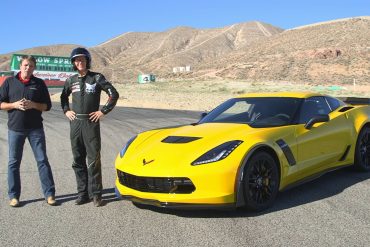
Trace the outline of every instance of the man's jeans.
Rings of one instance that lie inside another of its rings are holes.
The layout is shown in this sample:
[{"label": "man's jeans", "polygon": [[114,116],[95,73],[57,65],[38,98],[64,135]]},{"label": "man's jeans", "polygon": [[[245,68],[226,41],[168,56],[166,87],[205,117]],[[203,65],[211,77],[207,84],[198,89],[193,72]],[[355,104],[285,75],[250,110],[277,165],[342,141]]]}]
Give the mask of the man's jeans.
[{"label": "man's jeans", "polygon": [[46,146],[44,130],[42,128],[38,129],[35,129],[23,131],[16,131],[8,130],[9,155],[8,172],[8,194],[10,199],[15,198],[19,199],[21,192],[20,167],[21,162],[23,153],[23,149],[26,138],[27,138],[30,144],[37,162],[38,170],[42,188],[45,198],[55,195],[55,187],[52,173],[51,169],[46,153]]}]

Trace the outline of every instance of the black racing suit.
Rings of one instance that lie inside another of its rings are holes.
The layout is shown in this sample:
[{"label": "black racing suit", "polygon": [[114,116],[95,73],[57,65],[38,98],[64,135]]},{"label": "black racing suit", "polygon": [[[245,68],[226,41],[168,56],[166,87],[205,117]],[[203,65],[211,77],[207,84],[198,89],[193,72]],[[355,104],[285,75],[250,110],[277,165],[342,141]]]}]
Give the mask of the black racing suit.
[{"label": "black racing suit", "polygon": [[[66,80],[61,96],[61,105],[64,113],[72,109],[76,114],[76,119],[70,122],[70,135],[73,158],[73,162],[72,166],[76,175],[77,185],[77,189],[79,196],[84,197],[97,195],[101,197],[102,191],[102,184],[101,161],[100,153],[101,147],[100,126],[99,122],[93,122],[89,120],[89,113],[99,111],[101,91],[105,91],[109,97],[107,102],[100,110],[105,114],[111,111],[114,107],[119,97],[118,93],[111,83],[107,81],[102,74],[89,71],[86,75],[81,77],[77,74],[72,76]],[[70,108],[69,101],[69,97],[72,92],[72,108]],[[86,164],[86,157],[87,159],[87,167]]]}]

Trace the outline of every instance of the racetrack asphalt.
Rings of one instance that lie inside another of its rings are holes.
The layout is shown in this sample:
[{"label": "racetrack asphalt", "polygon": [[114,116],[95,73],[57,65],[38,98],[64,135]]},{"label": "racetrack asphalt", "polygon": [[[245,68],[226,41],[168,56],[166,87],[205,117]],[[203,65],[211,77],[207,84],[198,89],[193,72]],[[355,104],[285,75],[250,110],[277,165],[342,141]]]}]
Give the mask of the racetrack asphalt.
[{"label": "racetrack asphalt", "polygon": [[117,107],[103,119],[101,124],[102,140],[102,163],[105,206],[97,208],[91,203],[75,207],[76,185],[74,173],[71,167],[72,159],[69,138],[69,124],[58,104],[54,103],[52,111],[43,114],[47,143],[47,151],[56,184],[57,198],[61,205],[54,207],[48,206],[42,196],[36,165],[29,144],[26,143],[21,167],[22,189],[22,206],[18,208],[8,207],[7,186],[7,161],[8,157],[7,134],[7,113],[0,111],[0,246],[243,246],[370,246],[370,173],[361,173],[346,169],[335,171],[325,175],[316,180],[284,192],[280,193],[273,207],[263,213],[254,213],[239,209],[234,211],[192,210],[167,210],[150,207],[137,208],[131,202],[118,200],[114,193],[114,181],[115,177],[114,160],[125,142],[132,136],[141,131],[155,128],[197,122],[200,112],[146,109]]}]

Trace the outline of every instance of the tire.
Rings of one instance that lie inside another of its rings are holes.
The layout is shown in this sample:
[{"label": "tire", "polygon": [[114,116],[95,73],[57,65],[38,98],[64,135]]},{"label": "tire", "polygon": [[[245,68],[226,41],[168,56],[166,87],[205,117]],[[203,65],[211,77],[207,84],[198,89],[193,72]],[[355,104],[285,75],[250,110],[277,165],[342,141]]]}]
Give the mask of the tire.
[{"label": "tire", "polygon": [[244,193],[245,205],[247,209],[255,211],[261,211],[271,206],[273,203],[278,193],[280,180],[279,175],[278,167],[276,162],[272,156],[266,152],[258,152],[252,156],[250,160],[247,162],[244,175]]},{"label": "tire", "polygon": [[360,132],[357,139],[355,151],[355,160],[354,165],[356,170],[363,171],[370,171],[370,127],[364,127]]}]

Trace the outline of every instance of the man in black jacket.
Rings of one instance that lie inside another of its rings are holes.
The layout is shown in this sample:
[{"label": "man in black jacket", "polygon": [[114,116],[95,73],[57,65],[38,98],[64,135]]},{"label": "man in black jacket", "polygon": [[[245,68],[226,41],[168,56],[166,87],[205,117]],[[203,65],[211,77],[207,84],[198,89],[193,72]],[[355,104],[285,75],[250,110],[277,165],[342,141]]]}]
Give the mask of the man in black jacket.
[{"label": "man in black jacket", "polygon": [[[91,59],[90,53],[84,48],[79,47],[73,50],[71,54],[71,59],[74,69],[79,73],[67,79],[61,95],[61,105],[65,114],[70,121],[70,135],[73,157],[73,162],[72,166],[75,172],[77,183],[78,198],[75,202],[76,206],[89,202],[92,196],[94,205],[98,207],[102,205],[102,184],[101,161],[100,153],[101,147],[100,126],[99,121],[105,115],[113,109],[119,97],[118,93],[111,83],[107,81],[102,74],[90,71]],[[105,105],[99,110],[101,91],[107,92],[109,98]],[[69,104],[69,97],[72,93],[72,109]]]},{"label": "man in black jacket", "polygon": [[19,200],[21,192],[20,167],[25,140],[28,139],[37,162],[39,175],[44,195],[46,200],[49,205],[56,205],[55,197],[55,187],[51,168],[46,153],[46,147],[45,136],[43,126],[42,112],[50,110],[51,106],[50,96],[47,88],[43,80],[33,76],[33,72],[37,63],[33,56],[22,56],[20,63],[20,72],[15,76],[6,79],[0,89],[0,109],[8,111],[8,136],[9,152],[8,175],[8,193],[10,200],[10,206],[15,207],[19,206]]}]

